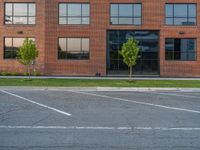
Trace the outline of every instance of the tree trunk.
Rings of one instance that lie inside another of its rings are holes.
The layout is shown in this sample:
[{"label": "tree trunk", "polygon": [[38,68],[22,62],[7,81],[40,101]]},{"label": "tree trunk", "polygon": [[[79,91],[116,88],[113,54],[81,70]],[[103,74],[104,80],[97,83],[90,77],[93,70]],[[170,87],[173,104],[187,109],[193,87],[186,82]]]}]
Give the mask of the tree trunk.
[{"label": "tree trunk", "polygon": [[30,81],[30,65],[28,65],[28,75]]},{"label": "tree trunk", "polygon": [[133,79],[132,78],[132,71],[133,67],[131,66],[130,65],[130,69],[129,80]]}]

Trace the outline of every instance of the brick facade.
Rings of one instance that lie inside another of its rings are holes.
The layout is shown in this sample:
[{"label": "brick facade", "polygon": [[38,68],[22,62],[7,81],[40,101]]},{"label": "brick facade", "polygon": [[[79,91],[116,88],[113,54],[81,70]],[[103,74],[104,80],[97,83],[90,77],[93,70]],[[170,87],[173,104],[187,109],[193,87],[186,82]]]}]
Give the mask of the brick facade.
[{"label": "brick facade", "polygon": [[[107,39],[106,34],[107,30],[114,29],[119,30],[123,29],[130,30],[160,30],[160,76],[193,77],[200,77],[200,44],[200,36],[199,32],[200,28],[200,13],[197,13],[197,26],[165,26],[165,3],[197,3],[197,11],[200,12],[200,0],[1,0],[0,3],[0,71],[15,72],[22,71],[25,69],[15,60],[9,60],[3,59],[3,51],[4,47],[3,42],[4,37],[35,37],[38,50],[39,50],[39,57],[37,61],[37,68],[41,73],[51,75],[77,75],[94,76],[96,72],[100,72],[102,75],[106,75],[106,45]],[[57,47],[58,37],[90,37],[90,60],[57,60]],[[36,2],[37,17],[36,25],[4,25],[4,2]],[[90,2],[90,18],[91,20],[90,25],[58,25],[58,2]],[[197,38],[197,61],[165,61],[165,38]],[[141,26],[125,25],[110,25],[109,21],[110,3],[142,3],[142,20],[143,24]],[[23,31],[23,34],[18,34],[18,31]],[[186,34],[180,34],[180,32],[184,32]]]}]

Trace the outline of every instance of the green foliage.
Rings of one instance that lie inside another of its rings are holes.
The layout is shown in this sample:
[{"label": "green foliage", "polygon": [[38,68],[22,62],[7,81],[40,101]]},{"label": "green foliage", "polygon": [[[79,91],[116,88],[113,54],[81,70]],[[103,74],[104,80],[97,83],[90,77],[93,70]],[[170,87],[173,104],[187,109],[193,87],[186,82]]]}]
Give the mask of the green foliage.
[{"label": "green foliage", "polygon": [[123,44],[122,49],[120,52],[120,53],[123,57],[123,60],[126,65],[130,68],[130,78],[132,75],[132,67],[136,65],[137,57],[138,59],[138,54],[140,50],[138,45],[138,41],[133,38],[129,38],[126,43]]},{"label": "green foliage", "polygon": [[34,72],[33,75],[35,76],[39,76],[42,75],[38,72]]},{"label": "green foliage", "polygon": [[8,76],[10,74],[7,72],[1,72],[1,75],[4,76]]},{"label": "green foliage", "polygon": [[13,72],[0,72],[0,75],[5,76],[19,76],[19,73]]},{"label": "green foliage", "polygon": [[25,39],[22,47],[20,47],[19,51],[17,53],[17,60],[22,64],[26,66],[32,64],[30,63],[38,57],[38,51],[37,51],[35,43],[31,40],[27,39]]},{"label": "green foliage", "polygon": [[26,76],[29,76],[28,72],[26,72],[22,75]]},{"label": "green foliage", "polygon": [[134,66],[135,64],[136,66],[136,62],[138,57],[139,50],[138,41],[132,38],[129,38],[127,42],[123,44],[122,49],[120,52],[120,53],[123,57],[123,60],[126,65],[130,67]]},{"label": "green foliage", "polygon": [[19,76],[19,73],[15,72],[11,72],[11,76]]},{"label": "green foliage", "polygon": [[30,41],[27,37],[24,41],[22,48],[21,46],[18,52],[17,53],[17,58],[18,62],[22,64],[27,67],[27,69],[29,77],[30,79],[30,66],[33,61],[38,57],[38,52],[35,44],[31,39]]}]

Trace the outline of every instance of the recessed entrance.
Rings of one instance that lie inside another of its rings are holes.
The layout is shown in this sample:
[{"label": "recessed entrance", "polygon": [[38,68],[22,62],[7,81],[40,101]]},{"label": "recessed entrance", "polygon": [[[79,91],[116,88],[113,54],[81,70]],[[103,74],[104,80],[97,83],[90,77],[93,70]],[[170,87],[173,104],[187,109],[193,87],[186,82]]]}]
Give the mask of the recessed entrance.
[{"label": "recessed entrance", "polygon": [[159,75],[159,31],[140,31],[120,30],[111,30],[107,33],[108,38],[107,45],[107,74],[110,75],[127,75],[129,71],[128,72],[128,67],[124,64],[122,56],[119,53],[124,42],[126,42],[128,38],[133,37],[137,40],[138,40],[140,48],[140,52],[138,58],[137,64],[134,68],[134,71],[133,69],[135,75]]}]

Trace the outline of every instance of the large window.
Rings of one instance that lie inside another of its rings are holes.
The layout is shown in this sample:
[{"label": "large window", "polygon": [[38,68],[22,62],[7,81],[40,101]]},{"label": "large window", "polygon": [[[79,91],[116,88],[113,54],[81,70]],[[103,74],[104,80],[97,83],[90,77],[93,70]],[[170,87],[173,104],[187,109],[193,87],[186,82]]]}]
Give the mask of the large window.
[{"label": "large window", "polygon": [[141,25],[142,23],[142,4],[111,4],[110,9],[111,9],[110,12],[110,24],[114,24],[131,25]]},{"label": "large window", "polygon": [[134,73],[137,74],[146,74],[150,75],[151,74],[153,75],[158,74],[159,70],[159,32],[157,31],[144,31],[124,30],[112,30],[108,31],[108,44],[107,49],[108,47],[107,54],[107,65],[108,73],[113,74],[121,74],[128,73],[128,69],[127,65],[123,62],[123,58],[119,52],[121,50],[122,46],[128,39],[129,38],[135,38],[139,43],[140,51],[138,57],[136,66],[134,68]]},{"label": "large window", "polygon": [[169,25],[196,25],[197,19],[196,20],[197,14],[196,4],[166,4],[166,24]]},{"label": "large window", "polygon": [[27,24],[32,25],[30,24],[35,24],[36,16],[36,8],[35,3],[5,3],[5,18],[4,16],[5,20],[5,24]]},{"label": "large window", "polygon": [[[22,46],[25,39],[26,38],[4,38],[4,59],[15,59],[16,57],[17,52],[21,46]],[[32,40],[35,41],[35,39],[33,38],[27,38]]]},{"label": "large window", "polygon": [[165,54],[166,60],[186,60],[191,61],[196,60],[196,39],[176,39],[168,38],[167,40],[166,38],[165,45]]},{"label": "large window", "polygon": [[71,4],[73,3],[60,3],[59,6],[59,24],[89,24],[90,22],[90,4],[78,3],[77,4],[75,3]]},{"label": "large window", "polygon": [[89,49],[90,45],[89,38],[59,38],[58,43],[58,59],[89,59]]}]

